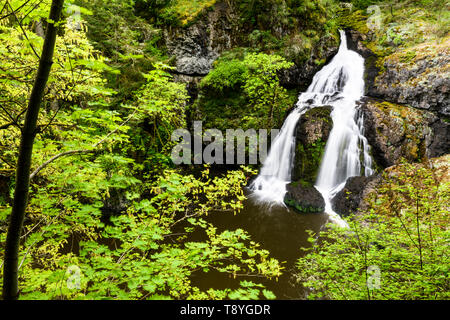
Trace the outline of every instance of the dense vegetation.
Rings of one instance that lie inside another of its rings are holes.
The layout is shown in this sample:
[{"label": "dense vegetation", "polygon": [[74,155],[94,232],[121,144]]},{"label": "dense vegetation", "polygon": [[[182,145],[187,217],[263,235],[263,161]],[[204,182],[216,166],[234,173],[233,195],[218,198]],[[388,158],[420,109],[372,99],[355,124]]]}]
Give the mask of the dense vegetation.
[{"label": "dense vegetation", "polygon": [[[435,166],[428,163],[421,165],[411,165],[406,162],[385,172],[383,184],[371,194],[368,207],[349,219],[351,228],[342,230],[333,226],[327,231],[317,235],[311,235],[312,248],[305,249],[311,253],[298,260],[298,270],[297,279],[309,288],[308,298],[312,299],[324,297],[334,299],[449,299],[449,285],[448,278],[449,258],[447,250],[448,242],[448,222],[449,182],[446,173],[448,169],[445,158]],[[334,260],[339,256],[339,264]]]},{"label": "dense vegetation", "polygon": [[[228,0],[239,18],[232,21],[240,32],[235,35],[233,48],[222,52],[209,73],[199,81],[194,95],[182,81],[176,81],[176,68],[164,40],[166,29],[186,28],[199,20],[219,2],[215,0],[65,0],[63,21],[59,26],[52,67],[41,105],[32,157],[31,182],[26,215],[20,238],[19,289],[20,299],[275,299],[275,295],[262,284],[270,280],[276,281],[284,271],[282,264],[241,229],[221,231],[204,217],[210,214],[239,214],[245,198],[243,188],[257,169],[244,166],[216,173],[209,165],[176,167],[170,160],[171,134],[175,129],[190,127],[192,120],[204,120],[204,128],[279,128],[286,113],[296,102],[298,89],[282,85],[282,71],[308,63],[318,68],[326,62],[326,48],[338,45],[338,28],[351,28],[367,33],[367,6],[379,4],[381,26],[365,44],[380,56],[379,66],[387,59],[409,62],[420,57],[424,42],[433,51],[448,37],[449,17],[445,2],[437,0],[407,1],[354,0],[352,10],[333,0]],[[426,158],[422,165],[405,163],[386,175],[384,184],[374,191],[368,207],[351,219],[349,231],[331,227],[323,234],[312,236],[310,252],[298,260],[296,278],[311,290],[307,298],[354,299],[449,299],[448,222],[449,181],[438,177],[446,171],[430,167]],[[3,267],[8,224],[13,204],[16,165],[25,116],[49,20],[50,1],[0,0],[0,260]],[[191,278],[213,271],[237,278],[237,288],[198,288]],[[382,290],[366,290],[367,273],[361,272],[374,263],[382,272]]]}]

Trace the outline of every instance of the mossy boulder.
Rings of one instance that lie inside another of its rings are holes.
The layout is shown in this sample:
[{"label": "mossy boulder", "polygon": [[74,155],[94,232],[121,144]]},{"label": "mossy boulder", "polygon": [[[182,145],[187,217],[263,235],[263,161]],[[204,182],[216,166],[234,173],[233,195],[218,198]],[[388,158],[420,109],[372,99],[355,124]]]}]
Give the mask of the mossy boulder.
[{"label": "mossy boulder", "polygon": [[320,192],[313,186],[301,181],[289,183],[286,187],[287,191],[284,198],[284,203],[288,206],[294,208],[297,212],[304,213],[320,213],[324,212],[325,206],[325,202]]},{"label": "mossy boulder", "polygon": [[373,149],[372,153],[377,164],[383,167],[388,167],[399,163],[402,157],[411,162],[417,162],[425,159],[430,156],[430,148],[436,138],[433,134],[433,129],[429,126],[437,119],[432,113],[416,109],[410,107],[373,99],[366,98],[361,101],[361,110],[364,115],[364,127],[365,135]]},{"label": "mossy boulder", "polygon": [[309,184],[309,185],[313,185],[316,179],[327,140],[333,125],[331,117],[332,106],[323,106],[308,110],[300,119],[297,125],[295,133],[296,137],[296,143],[293,167],[292,176],[292,181],[301,180]]}]

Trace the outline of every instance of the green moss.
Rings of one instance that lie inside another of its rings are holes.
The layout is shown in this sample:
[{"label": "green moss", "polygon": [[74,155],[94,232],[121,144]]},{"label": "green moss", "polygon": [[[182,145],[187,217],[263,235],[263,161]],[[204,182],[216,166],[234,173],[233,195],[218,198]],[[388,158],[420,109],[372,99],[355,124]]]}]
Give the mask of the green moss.
[{"label": "green moss", "polygon": [[355,10],[357,11],[349,12],[344,12],[339,19],[339,23],[341,27],[346,28],[348,28],[359,32],[363,34],[367,34],[370,31],[367,25],[367,19],[368,17],[363,10]]},{"label": "green moss", "polygon": [[161,15],[165,21],[165,22],[175,26],[178,25],[185,27],[195,22],[198,17],[204,12],[215,5],[216,0],[192,0],[188,1],[182,0],[174,0],[169,2],[169,5],[162,10]]},{"label": "green moss", "polygon": [[287,197],[285,197],[284,201],[287,206],[294,208],[297,212],[302,213],[319,213],[323,211],[315,207],[309,206],[303,206],[299,204],[295,201],[294,200]]},{"label": "green moss", "polygon": [[306,188],[314,186],[314,183],[312,183],[306,180],[302,179],[299,180],[291,183],[293,187],[297,187],[299,185]]},{"label": "green moss", "polygon": [[403,63],[408,63],[412,61],[417,56],[417,52],[416,54],[415,50],[409,50],[403,55],[399,58],[399,61]]},{"label": "green moss", "polygon": [[295,152],[293,179],[295,180],[300,179],[309,185],[313,185],[317,177],[326,144],[326,140],[328,133],[332,127],[332,120],[330,115],[331,111],[330,107],[324,106],[311,109],[304,114],[303,114],[300,122],[299,133],[303,137],[297,137],[297,142]]},{"label": "green moss", "polygon": [[317,177],[318,171],[320,167],[321,160],[326,146],[326,141],[319,140],[309,145],[305,146],[299,143],[296,150],[296,156],[300,157],[296,161],[298,175],[301,177],[301,181],[308,185],[313,185]]}]

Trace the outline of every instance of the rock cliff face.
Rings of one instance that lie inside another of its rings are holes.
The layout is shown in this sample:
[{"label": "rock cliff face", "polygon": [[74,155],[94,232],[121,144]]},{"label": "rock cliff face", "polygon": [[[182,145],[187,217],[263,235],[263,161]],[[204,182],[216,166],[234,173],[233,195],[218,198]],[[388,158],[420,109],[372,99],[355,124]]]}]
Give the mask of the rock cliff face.
[{"label": "rock cliff face", "polygon": [[450,152],[450,124],[448,120],[450,109],[450,63],[450,38],[448,37],[440,43],[428,42],[405,49],[398,50],[386,57],[380,57],[367,48],[369,36],[353,30],[347,30],[348,46],[359,53],[365,58],[366,68],[365,79],[366,95],[373,98],[363,98],[361,109],[365,117],[365,133],[373,149],[373,155],[378,164],[383,167],[394,165],[403,157],[410,161],[419,161],[426,157],[438,157]]},{"label": "rock cliff face", "polygon": [[412,107],[427,110],[437,113],[441,116],[450,117],[450,37],[447,40],[440,44],[434,44],[427,43],[405,50],[396,53],[385,58],[383,62],[383,70],[376,79],[374,84],[369,93],[371,96],[378,97],[401,104],[407,104]]},{"label": "rock cliff face", "polygon": [[234,26],[233,21],[236,17],[231,7],[225,2],[218,2],[213,9],[206,12],[203,16],[190,26],[186,27],[169,28],[164,31],[166,41],[166,45],[169,55],[175,58],[176,72],[187,75],[205,75],[210,71],[213,61],[218,58],[221,52],[231,48],[234,44],[234,39],[233,34],[237,34],[237,30],[233,30]]},{"label": "rock cliff face", "polygon": [[373,149],[372,155],[379,166],[386,167],[398,164],[401,158],[414,162],[428,158],[440,156],[448,152],[450,127],[434,114],[430,112],[409,107],[368,98],[362,100],[360,108],[364,115],[364,121],[365,135]]},{"label": "rock cliff face", "polygon": [[440,43],[428,42],[407,49],[399,50],[386,57],[379,57],[365,46],[368,36],[353,30],[347,30],[348,47],[365,57],[365,69],[366,95],[399,104],[405,104],[415,108],[422,109],[436,113],[444,117],[450,117],[450,36]]}]

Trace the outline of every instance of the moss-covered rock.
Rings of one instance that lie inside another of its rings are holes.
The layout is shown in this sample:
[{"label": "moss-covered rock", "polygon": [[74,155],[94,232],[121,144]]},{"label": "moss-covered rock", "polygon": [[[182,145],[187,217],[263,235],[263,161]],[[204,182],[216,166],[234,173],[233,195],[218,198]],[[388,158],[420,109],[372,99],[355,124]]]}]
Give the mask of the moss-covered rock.
[{"label": "moss-covered rock", "polygon": [[[233,8],[225,2],[221,2],[210,1],[213,6],[211,10],[207,10],[201,17],[195,20],[195,22],[183,27],[179,27],[167,26],[164,31],[164,36],[169,55],[174,58],[175,65],[177,72],[188,75],[206,75],[210,71],[213,61],[219,57],[221,52],[225,50],[230,49],[235,45],[238,32],[233,20],[238,18]],[[197,12],[196,16],[200,15]]]},{"label": "moss-covered rock", "polygon": [[401,105],[373,99],[363,99],[361,109],[364,115],[364,121],[365,135],[373,149],[373,155],[377,164],[386,167],[396,164],[403,158],[413,162],[418,162],[430,156],[429,147],[432,143],[434,138],[432,130],[428,125],[437,119],[432,113]]},{"label": "moss-covered rock", "polygon": [[332,108],[329,106],[323,106],[308,110],[300,119],[296,128],[296,143],[292,176],[292,181],[301,180],[311,185],[313,185],[316,179],[327,140],[333,125],[331,117]]},{"label": "moss-covered rock", "polygon": [[[449,94],[450,82],[450,62],[449,57],[450,37],[448,33],[448,18],[442,16],[442,8],[434,7],[430,8],[422,2],[411,4],[400,1],[389,6],[380,6],[376,15],[370,15],[362,11],[350,11],[341,15],[341,26],[347,30],[349,48],[361,54],[365,59],[365,71],[366,95],[388,101],[434,112],[446,117],[450,116],[450,98]],[[425,9],[428,14],[423,14]]]},{"label": "moss-covered rock", "polygon": [[325,202],[320,192],[313,186],[311,186],[300,181],[289,183],[286,187],[287,191],[284,198],[284,203],[288,206],[294,208],[297,212],[304,213],[320,213],[324,212],[325,206]]},{"label": "moss-covered rock", "polygon": [[383,71],[376,79],[374,84],[371,88],[369,95],[402,104],[407,104],[416,108],[432,111],[446,117],[450,116],[450,37],[442,39],[440,43],[434,41],[424,43],[408,48],[400,50],[382,59]]},{"label": "moss-covered rock", "polygon": [[[344,216],[351,214],[357,214],[364,213],[370,206],[370,201],[376,201],[380,194],[380,190],[389,188],[389,184],[388,180],[394,180],[399,179],[396,183],[403,183],[401,177],[405,172],[404,166],[411,166],[407,163],[401,163],[387,168],[380,174],[369,177],[353,177],[348,179],[344,187],[335,197],[332,201],[333,210]],[[450,181],[450,155],[443,156],[429,159],[423,163],[415,163],[408,170],[410,174],[414,174],[414,171],[421,169],[431,174],[436,186],[440,185],[441,192],[448,189],[448,184]],[[411,202],[411,198],[403,200]],[[415,202],[410,204],[415,206]]]}]

